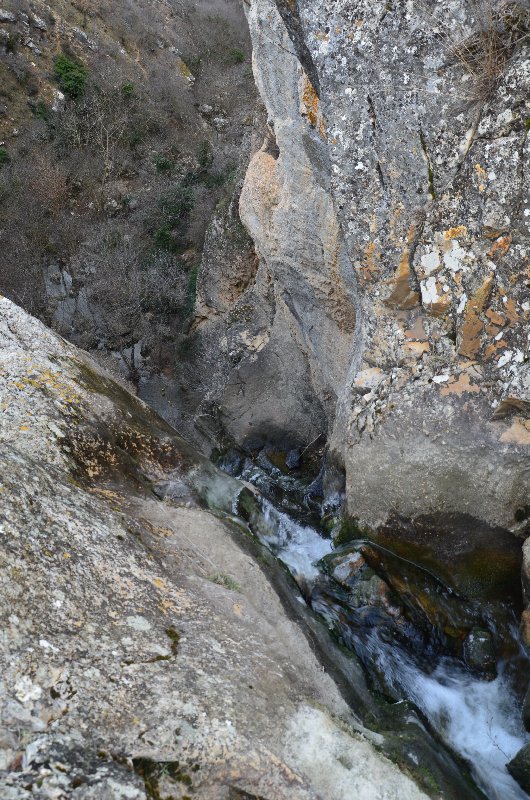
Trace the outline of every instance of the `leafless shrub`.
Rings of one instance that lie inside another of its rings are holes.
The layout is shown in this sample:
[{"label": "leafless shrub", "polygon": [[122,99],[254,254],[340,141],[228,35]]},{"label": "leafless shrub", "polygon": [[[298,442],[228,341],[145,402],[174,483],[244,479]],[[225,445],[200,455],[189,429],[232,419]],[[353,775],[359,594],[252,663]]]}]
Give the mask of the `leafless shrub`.
[{"label": "leafless shrub", "polygon": [[101,164],[101,181],[106,183],[113,171],[117,151],[134,143],[133,136],[141,135],[141,130],[146,127],[148,120],[146,113],[140,113],[138,100],[134,95],[134,89],[130,83],[117,88],[101,88],[92,86],[81,99],[68,104],[66,108],[59,116],[55,124],[56,139],[60,148],[67,151],[78,150],[83,151],[87,150],[97,154]]},{"label": "leafless shrub", "polygon": [[44,297],[44,285],[45,267],[47,261],[56,258],[68,258],[75,250],[79,243],[79,231],[75,219],[68,211],[70,188],[63,166],[55,161],[49,148],[42,147],[39,163],[19,158],[1,172],[0,179],[0,204],[2,208],[0,238],[0,274],[4,291],[34,313],[42,312]]}]

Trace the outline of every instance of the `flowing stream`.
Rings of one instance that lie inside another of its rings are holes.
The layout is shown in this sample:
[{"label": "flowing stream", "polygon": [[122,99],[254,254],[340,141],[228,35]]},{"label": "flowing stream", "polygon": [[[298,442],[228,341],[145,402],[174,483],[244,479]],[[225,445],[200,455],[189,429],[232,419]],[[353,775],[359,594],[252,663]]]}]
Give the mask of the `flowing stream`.
[{"label": "flowing stream", "polygon": [[[434,729],[451,750],[467,761],[477,784],[491,800],[523,800],[528,797],[508,773],[505,766],[529,738],[522,725],[520,714],[520,703],[511,687],[510,663],[499,664],[497,677],[493,680],[478,679],[456,658],[440,657],[431,671],[422,668],[396,640],[390,641],[376,624],[357,631],[350,627],[341,632],[343,641],[356,652],[368,671],[384,675],[386,685],[398,702],[408,698],[425,714]],[[298,523],[264,500],[264,523],[259,537],[289,569],[299,583],[312,585],[322,573],[317,562],[334,551],[331,541],[320,536],[315,529]],[[340,627],[343,615],[325,595],[317,596],[311,607],[323,616],[331,627]],[[513,638],[517,641],[517,629],[512,629]]]}]

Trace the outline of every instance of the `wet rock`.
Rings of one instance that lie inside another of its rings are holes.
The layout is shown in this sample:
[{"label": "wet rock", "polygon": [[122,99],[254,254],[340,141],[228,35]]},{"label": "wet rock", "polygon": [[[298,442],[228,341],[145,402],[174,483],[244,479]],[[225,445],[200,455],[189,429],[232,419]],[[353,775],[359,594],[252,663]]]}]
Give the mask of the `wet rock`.
[{"label": "wet rock", "polygon": [[320,564],[327,573],[338,583],[346,588],[350,588],[358,581],[359,573],[367,564],[361,552],[357,548],[352,552],[347,551],[340,554],[331,554],[323,559]]},{"label": "wet rock", "polygon": [[468,515],[442,513],[444,514],[421,514],[411,520],[393,514],[373,535],[375,542],[394,551],[397,555],[410,560],[432,573],[449,587],[458,593],[477,600],[510,600],[517,609],[521,604],[520,577],[523,559],[520,542],[506,529],[486,524]]},{"label": "wet rock", "polygon": [[530,744],[527,744],[522,748],[510,762],[506,765],[509,772],[522,788],[525,792],[530,793]]},{"label": "wet rock", "polygon": [[522,711],[522,717],[524,725],[526,730],[530,731],[530,687],[526,692],[523,704]]},{"label": "wet rock", "polygon": [[286,467],[290,470],[298,469],[300,466],[301,450],[297,448],[298,449],[293,449],[288,452],[286,458]]},{"label": "wet rock", "polygon": [[463,652],[464,658],[467,664],[471,669],[479,672],[492,679],[496,677],[496,660],[492,636],[489,631],[477,628],[474,628],[469,634],[466,639],[463,646]]}]

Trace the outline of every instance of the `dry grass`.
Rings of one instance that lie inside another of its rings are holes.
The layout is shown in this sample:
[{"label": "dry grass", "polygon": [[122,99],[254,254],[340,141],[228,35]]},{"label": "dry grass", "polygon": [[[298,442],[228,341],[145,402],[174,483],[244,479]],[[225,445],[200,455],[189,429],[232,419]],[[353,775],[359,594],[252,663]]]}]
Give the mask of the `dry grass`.
[{"label": "dry grass", "polygon": [[496,90],[505,72],[511,57],[520,45],[529,40],[530,22],[530,10],[517,2],[504,2],[497,4],[482,1],[475,3],[478,23],[477,30],[463,41],[454,44],[452,50],[455,56],[473,79],[473,90],[472,99],[478,102],[486,102]]},{"label": "dry grass", "polygon": [[504,75],[511,59],[521,46],[530,41],[530,0],[469,0],[469,15],[474,21],[474,30],[466,35],[459,35],[453,21],[449,22],[423,4],[422,8],[442,31],[439,35],[449,55],[449,63],[459,63],[471,79],[470,88],[466,92],[465,99],[472,103],[483,104],[492,97]]}]

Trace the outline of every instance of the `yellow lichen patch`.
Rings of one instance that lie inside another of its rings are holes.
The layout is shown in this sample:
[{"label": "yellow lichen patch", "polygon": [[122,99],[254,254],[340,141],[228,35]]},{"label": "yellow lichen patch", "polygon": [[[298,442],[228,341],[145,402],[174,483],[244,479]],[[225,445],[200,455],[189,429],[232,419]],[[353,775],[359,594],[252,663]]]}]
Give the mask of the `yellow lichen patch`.
[{"label": "yellow lichen patch", "polygon": [[460,236],[465,236],[467,233],[467,227],[463,225],[454,227],[444,231],[444,240],[451,240],[456,238]]},{"label": "yellow lichen patch", "polygon": [[520,417],[516,417],[509,428],[500,436],[500,441],[504,443],[509,443],[523,445],[530,445],[530,420]]},{"label": "yellow lichen patch", "polygon": [[467,371],[463,371],[459,376],[452,376],[449,380],[447,384],[440,387],[440,394],[444,396],[452,394],[460,395],[464,393],[475,392],[480,392],[480,387],[470,383],[470,377]]},{"label": "yellow lichen patch", "polygon": [[156,526],[145,518],[141,517],[140,522],[149,530],[151,534],[162,537],[167,538],[174,536],[174,531],[167,527]]},{"label": "yellow lichen patch", "polygon": [[123,502],[123,496],[112,490],[96,486],[88,487],[88,491],[116,504]]},{"label": "yellow lichen patch", "polygon": [[174,603],[169,600],[164,598],[158,604],[158,608],[166,617],[169,612],[173,614],[178,610]]},{"label": "yellow lichen patch", "polygon": [[481,346],[481,335],[484,328],[484,324],[480,318],[493,284],[494,275],[490,273],[479,288],[466,304],[461,332],[461,340],[458,353],[469,358],[474,358],[477,354]]},{"label": "yellow lichen patch", "polygon": [[300,111],[302,115],[306,117],[310,125],[318,131],[322,139],[326,140],[325,121],[320,106],[320,101],[316,92],[311,82],[304,71],[301,79],[300,100]]},{"label": "yellow lichen patch", "polygon": [[487,185],[483,182],[487,180],[487,173],[485,169],[478,163],[475,166],[475,171],[480,182],[478,188],[481,193],[485,191],[486,186]]},{"label": "yellow lichen patch", "polygon": [[[403,204],[400,204],[391,209],[389,224],[389,237],[392,242],[397,244],[397,243],[402,241],[401,237],[400,224],[401,217],[403,216],[404,208]],[[398,177],[398,175],[392,172],[390,177]],[[411,229],[414,233],[414,228],[412,225]],[[409,245],[410,243],[410,235],[409,237]]]},{"label": "yellow lichen patch", "polygon": [[152,582],[154,586],[162,590],[167,588],[166,585],[165,581],[161,578],[157,577],[158,578],[154,578]]}]

